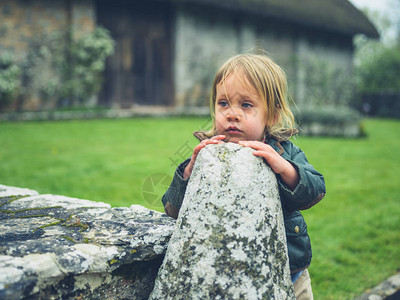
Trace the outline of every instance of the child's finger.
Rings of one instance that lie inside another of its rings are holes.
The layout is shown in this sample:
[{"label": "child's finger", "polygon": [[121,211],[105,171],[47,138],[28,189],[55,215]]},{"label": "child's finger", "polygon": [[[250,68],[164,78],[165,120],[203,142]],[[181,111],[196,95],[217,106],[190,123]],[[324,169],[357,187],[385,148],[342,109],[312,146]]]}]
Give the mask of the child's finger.
[{"label": "child's finger", "polygon": [[218,135],[213,137],[212,136],[211,140],[222,140],[226,138],[226,136],[224,135]]},{"label": "child's finger", "polygon": [[226,137],[223,135],[218,135],[220,136],[213,137],[217,139],[212,139],[204,140],[194,148],[192,158],[192,160],[196,160],[195,159],[200,151],[201,149],[210,144],[219,144],[223,142],[220,140]]},{"label": "child's finger", "polygon": [[253,155],[258,156],[260,156],[266,159],[268,158],[268,153],[264,151],[257,150],[253,152]]},{"label": "child's finger", "polygon": [[217,144],[221,143],[221,141],[216,139],[213,140],[212,139],[206,140],[205,140],[200,143],[205,145],[204,146],[208,145],[209,144]]},{"label": "child's finger", "polygon": [[238,143],[243,146],[248,147],[250,147],[256,150],[265,150],[267,146],[266,144],[256,141],[239,141]]},{"label": "child's finger", "polygon": [[203,143],[198,144],[194,149],[193,154],[197,156],[197,155],[201,149],[205,147],[206,145],[206,144],[202,142]]}]

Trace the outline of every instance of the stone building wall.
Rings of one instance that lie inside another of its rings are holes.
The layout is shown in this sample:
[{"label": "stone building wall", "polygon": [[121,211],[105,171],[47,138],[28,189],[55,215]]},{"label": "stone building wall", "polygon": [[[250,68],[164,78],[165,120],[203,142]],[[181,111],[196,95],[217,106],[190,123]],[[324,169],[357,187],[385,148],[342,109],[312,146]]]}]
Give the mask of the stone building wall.
[{"label": "stone building wall", "polygon": [[5,0],[0,2],[0,56],[11,51],[13,59],[20,69],[20,83],[19,94],[6,109],[10,111],[21,110],[29,111],[53,109],[57,104],[57,100],[52,97],[60,72],[54,65],[54,60],[61,60],[65,48],[71,39],[78,38],[82,35],[93,30],[96,22],[95,9],[93,0],[80,1],[76,0],[62,0],[58,1],[46,0]]},{"label": "stone building wall", "polygon": [[1,40],[0,49],[0,53],[5,50],[9,50],[13,52],[19,60],[25,58],[31,42],[35,38],[40,34],[48,34],[57,30],[66,30],[70,25],[81,32],[91,31],[94,27],[95,23],[95,14],[92,0],[78,1],[69,1],[65,0],[61,1],[43,0],[4,0],[0,2],[0,36]]},{"label": "stone building wall", "polygon": [[[284,70],[287,74],[290,92],[299,106],[307,105],[309,88],[313,79],[308,77],[310,68],[322,70],[328,66],[334,68],[337,73],[344,77],[351,75],[353,55],[352,37],[345,38],[333,33],[322,34],[310,28],[300,28],[293,24],[264,19],[259,19],[244,15],[237,15],[209,9],[193,7],[177,7],[175,33],[175,81],[176,103],[177,107],[190,106],[207,106],[213,79],[218,68],[224,61],[235,54],[262,49],[268,53]],[[322,85],[318,83],[313,89],[319,89]],[[319,98],[320,103],[324,104],[325,98]]]},{"label": "stone building wall", "polygon": [[185,8],[177,8],[175,30],[175,100],[176,106],[180,107],[207,106],[212,83],[217,69],[226,59],[234,55],[238,49],[239,37],[232,24],[233,20],[233,16],[228,14],[220,14],[210,13],[210,10],[187,7]]},{"label": "stone building wall", "polygon": [[[166,70],[161,81],[168,86],[169,96],[168,105],[181,110],[191,107],[208,106],[211,83],[218,67],[228,58],[236,54],[260,47],[266,51],[281,65],[288,75],[290,91],[299,106],[306,105],[310,97],[309,91],[321,88],[319,81],[312,87],[309,76],[309,64],[318,63],[323,70],[327,64],[342,71],[340,78],[344,78],[351,72],[353,51],[352,36],[324,31],[319,28],[296,25],[288,20],[264,17],[226,10],[212,6],[172,3],[171,14],[166,17],[171,24],[171,32],[167,37],[166,47],[170,47],[171,58],[162,64]],[[0,40],[0,54],[5,50],[11,50],[20,62],[27,56],[30,45],[41,35],[49,34],[59,30],[73,29],[74,34],[78,36],[95,28],[97,16],[96,8],[105,2],[93,0],[62,0],[58,1],[46,0],[0,0]],[[52,109],[43,104],[43,97],[35,90],[23,107],[25,110]],[[124,75],[119,71],[114,73],[113,77],[123,76],[122,84],[129,92],[123,99],[131,97],[132,80],[129,76],[132,68],[128,68],[128,73]],[[117,45],[117,49],[123,46],[127,49],[122,51],[123,55],[116,56],[114,64],[124,63],[120,57],[131,57],[133,49],[128,45]],[[48,74],[51,80],[51,66],[44,66],[38,74]],[[161,101],[140,103],[131,98],[127,103],[144,105],[165,102]],[[106,99],[105,104],[118,107],[118,101]],[[149,18],[143,20],[149,24],[144,27],[151,27],[154,19]],[[316,101],[324,103],[324,97],[318,95]],[[153,70],[153,76],[161,76],[159,71]],[[338,91],[337,86],[331,86],[330,91]],[[148,61],[155,61],[149,55]],[[125,10],[132,9],[126,4]],[[106,72],[114,72],[111,67]],[[47,81],[38,77],[37,81]],[[118,19],[118,15],[109,18]],[[340,99],[344,95],[335,95]]]},{"label": "stone building wall", "polygon": [[[345,102],[351,99],[344,99],[340,92],[346,90],[345,86],[336,81],[343,79],[343,83],[351,84],[351,77],[353,69],[353,46],[351,37],[345,38],[327,34],[326,36],[317,35],[313,36],[303,33],[293,38],[295,51],[294,70],[293,78],[295,82],[295,96],[296,103],[300,106],[328,104],[335,99],[334,101]],[[313,97],[313,91],[317,91],[317,96]],[[331,92],[333,95],[326,95]]]}]

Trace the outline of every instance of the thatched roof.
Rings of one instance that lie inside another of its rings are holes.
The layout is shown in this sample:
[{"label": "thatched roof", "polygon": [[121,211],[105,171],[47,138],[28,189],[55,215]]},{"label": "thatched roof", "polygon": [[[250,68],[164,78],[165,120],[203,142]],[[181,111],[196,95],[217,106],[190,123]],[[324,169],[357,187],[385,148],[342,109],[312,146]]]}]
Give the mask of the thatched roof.
[{"label": "thatched roof", "polygon": [[246,13],[263,17],[278,19],[307,26],[335,32],[347,35],[364,34],[369,37],[374,38],[378,38],[379,34],[374,26],[363,13],[356,8],[348,0],[170,0],[171,2],[180,3],[196,4],[207,6],[213,6],[217,8]]}]

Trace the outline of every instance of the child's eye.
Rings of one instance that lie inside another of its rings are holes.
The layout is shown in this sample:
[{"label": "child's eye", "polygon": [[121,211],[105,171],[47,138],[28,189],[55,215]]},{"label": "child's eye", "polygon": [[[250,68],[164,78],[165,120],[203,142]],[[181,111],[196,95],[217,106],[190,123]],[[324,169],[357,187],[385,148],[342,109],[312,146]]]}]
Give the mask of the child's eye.
[{"label": "child's eye", "polygon": [[249,108],[253,107],[252,103],[246,102],[245,101],[242,105],[243,108]]},{"label": "child's eye", "polygon": [[225,107],[229,105],[228,101],[224,100],[219,100],[218,103],[219,106],[224,107]]}]

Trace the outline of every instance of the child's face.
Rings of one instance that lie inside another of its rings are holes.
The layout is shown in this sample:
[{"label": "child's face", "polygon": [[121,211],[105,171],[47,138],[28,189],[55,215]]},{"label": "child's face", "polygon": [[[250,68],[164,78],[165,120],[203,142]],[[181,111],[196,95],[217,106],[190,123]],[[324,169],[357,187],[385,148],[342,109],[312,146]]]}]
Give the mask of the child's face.
[{"label": "child's face", "polygon": [[225,83],[221,82],[217,85],[216,94],[215,113],[216,129],[218,134],[226,136],[225,141],[236,143],[240,141],[246,141],[253,140],[258,141],[262,139],[267,120],[264,103],[258,94],[256,89],[251,85],[243,73],[238,74],[233,73],[226,78]]}]

